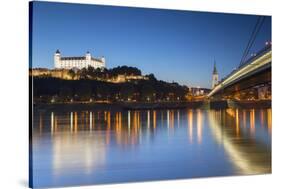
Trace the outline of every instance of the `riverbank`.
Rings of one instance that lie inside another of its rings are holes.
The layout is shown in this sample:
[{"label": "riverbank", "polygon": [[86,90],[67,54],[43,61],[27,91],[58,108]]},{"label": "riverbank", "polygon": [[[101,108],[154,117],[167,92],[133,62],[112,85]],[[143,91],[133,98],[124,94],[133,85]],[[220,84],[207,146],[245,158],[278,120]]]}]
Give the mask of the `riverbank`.
[{"label": "riverbank", "polygon": [[271,108],[271,100],[247,100],[243,101],[227,100],[219,100],[215,101],[210,101],[210,109],[218,109],[235,108],[251,109],[253,108],[257,109],[266,108]]},{"label": "riverbank", "polygon": [[[235,107],[235,104],[233,108],[245,108],[243,109],[252,108],[258,109],[263,108],[271,108],[272,106],[272,101],[270,100],[260,100],[256,101],[238,101],[232,102],[237,105]],[[231,103],[230,106],[231,108]]]},{"label": "riverbank", "polygon": [[188,108],[192,109],[201,108],[205,102],[201,101],[197,101],[195,102],[169,102],[151,103],[129,102],[107,103],[62,103],[40,104],[34,104],[34,110],[39,111],[63,111],[61,112],[68,111],[84,111],[91,110],[112,111],[129,110],[133,110],[154,109],[177,109]]},{"label": "riverbank", "polygon": [[253,108],[271,108],[271,100],[249,101],[234,101],[227,100],[223,101],[210,101],[212,102],[204,101],[182,102],[160,102],[156,103],[150,102],[145,103],[143,102],[127,102],[105,103],[62,103],[40,104],[34,104],[34,111],[58,111],[62,112],[77,111],[87,111],[91,110],[102,111],[110,111],[133,110],[157,109],[181,109],[185,108],[194,109],[215,109],[238,108],[242,108],[246,109]]}]

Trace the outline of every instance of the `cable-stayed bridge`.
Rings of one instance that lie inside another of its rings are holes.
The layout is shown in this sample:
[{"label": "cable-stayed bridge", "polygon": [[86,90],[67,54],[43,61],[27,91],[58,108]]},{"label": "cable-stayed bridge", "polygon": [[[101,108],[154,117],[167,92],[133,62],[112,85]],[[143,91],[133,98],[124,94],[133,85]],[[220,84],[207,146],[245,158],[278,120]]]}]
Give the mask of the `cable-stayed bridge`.
[{"label": "cable-stayed bridge", "polygon": [[262,87],[267,85],[271,85],[271,74],[272,52],[272,48],[270,44],[263,49],[257,53],[257,54],[241,65],[222,80],[214,87],[208,95],[209,98],[216,98],[214,97],[222,98],[226,98],[232,96],[236,93],[238,93],[251,88],[255,88]]}]

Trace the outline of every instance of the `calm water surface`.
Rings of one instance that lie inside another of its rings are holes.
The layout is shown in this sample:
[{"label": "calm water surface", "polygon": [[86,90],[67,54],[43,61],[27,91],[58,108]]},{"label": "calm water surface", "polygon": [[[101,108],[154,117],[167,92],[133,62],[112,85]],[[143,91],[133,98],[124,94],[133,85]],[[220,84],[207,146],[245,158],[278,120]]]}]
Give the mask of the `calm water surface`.
[{"label": "calm water surface", "polygon": [[71,112],[34,112],[33,141],[33,177],[34,187],[66,186],[137,181],[220,176],[271,173],[271,109],[243,109],[209,110],[192,109],[170,110],[123,111],[93,111]]}]

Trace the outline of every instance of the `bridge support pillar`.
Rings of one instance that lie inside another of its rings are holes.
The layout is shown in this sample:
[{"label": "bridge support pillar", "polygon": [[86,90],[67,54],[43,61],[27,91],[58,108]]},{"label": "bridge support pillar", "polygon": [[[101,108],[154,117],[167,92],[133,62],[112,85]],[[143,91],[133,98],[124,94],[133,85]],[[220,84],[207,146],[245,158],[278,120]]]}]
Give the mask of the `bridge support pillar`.
[{"label": "bridge support pillar", "polygon": [[214,101],[210,101],[210,109],[223,109],[228,108],[228,104],[227,100],[216,100]]}]

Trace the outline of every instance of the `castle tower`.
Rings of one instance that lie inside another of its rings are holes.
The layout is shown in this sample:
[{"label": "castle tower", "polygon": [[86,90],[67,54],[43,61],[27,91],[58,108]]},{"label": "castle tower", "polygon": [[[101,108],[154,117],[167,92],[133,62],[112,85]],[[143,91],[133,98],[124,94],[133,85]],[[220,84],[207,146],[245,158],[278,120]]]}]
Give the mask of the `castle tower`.
[{"label": "castle tower", "polygon": [[214,66],[212,76],[212,89],[217,85],[219,80],[218,75],[218,73],[216,67],[216,61],[214,61]]},{"label": "castle tower", "polygon": [[85,56],[86,58],[86,62],[87,66],[86,67],[90,66],[91,64],[91,55],[89,51],[87,51]]},{"label": "castle tower", "polygon": [[105,58],[106,57],[102,56],[101,60],[103,63],[105,68]]},{"label": "castle tower", "polygon": [[57,50],[54,55],[54,67],[59,69],[60,67],[61,69],[60,61],[61,55],[59,50]]},{"label": "castle tower", "polygon": [[89,51],[87,51],[86,54],[86,60],[90,61],[91,59],[91,55]]}]

